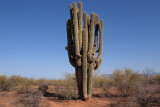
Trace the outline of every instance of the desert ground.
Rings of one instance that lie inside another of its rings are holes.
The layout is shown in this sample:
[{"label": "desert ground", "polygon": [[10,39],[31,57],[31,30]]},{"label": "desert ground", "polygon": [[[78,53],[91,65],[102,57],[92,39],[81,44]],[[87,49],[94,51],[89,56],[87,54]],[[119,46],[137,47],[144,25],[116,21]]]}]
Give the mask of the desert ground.
[{"label": "desert ground", "polygon": [[[39,105],[35,107],[136,107],[136,106],[131,104],[133,103],[128,100],[130,98],[118,97],[104,97],[100,89],[94,89],[94,91],[92,99],[87,101],[83,101],[75,99],[66,100],[64,99],[59,98],[54,92],[51,91],[49,91],[53,89],[51,87],[43,96]],[[19,97],[22,95],[16,94],[18,93],[14,91],[11,91],[7,92],[0,92],[0,107],[33,107],[35,106],[27,106],[19,102]],[[160,103],[153,103],[149,106],[146,107],[160,107]],[[137,107],[139,107],[138,105]]]},{"label": "desert ground", "polygon": [[66,74],[65,78],[60,80],[56,80],[38,79],[38,80],[31,78],[27,78],[19,76],[12,76],[8,77],[4,75],[0,75],[0,107],[160,107],[160,74],[155,75],[151,75],[148,73],[140,74],[129,69],[124,70],[120,70],[114,71],[112,76],[106,78],[106,75],[94,76],[93,81],[92,98],[88,100],[84,101],[78,98],[77,92],[78,93],[75,75],[73,74]]},{"label": "desert ground", "polygon": [[[42,100],[39,106],[42,107],[111,107],[111,103],[117,102],[118,100],[118,98],[103,98],[103,96],[96,96],[101,94],[98,93],[98,89],[97,88],[97,93],[94,94],[92,99],[87,101],[75,100],[74,99],[68,100],[61,99],[56,96],[55,93],[51,92],[46,92],[50,94],[47,96],[43,96]],[[19,97],[19,95],[15,92],[0,92],[0,107],[26,107],[22,104],[17,102]]]},{"label": "desert ground", "polygon": [[[72,100],[66,100],[58,98],[55,94],[55,93],[48,90],[48,92],[46,92],[48,95],[49,96],[45,95],[47,96],[44,95],[40,104],[40,106],[45,107],[108,107],[110,103],[113,99],[107,98],[100,98],[100,97],[95,95],[91,100],[85,101],[70,99]],[[21,107],[25,106],[17,102],[19,97],[19,96],[16,92],[12,91],[10,92],[0,92],[0,107]],[[98,92],[98,90],[96,90],[97,92]],[[97,93],[95,93],[97,94],[99,93]]]}]

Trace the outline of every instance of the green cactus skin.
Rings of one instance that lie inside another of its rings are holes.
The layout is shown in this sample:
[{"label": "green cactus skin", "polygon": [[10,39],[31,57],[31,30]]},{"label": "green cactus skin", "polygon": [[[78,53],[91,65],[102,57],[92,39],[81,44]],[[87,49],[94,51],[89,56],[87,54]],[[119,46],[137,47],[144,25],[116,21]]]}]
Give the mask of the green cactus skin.
[{"label": "green cactus skin", "polygon": [[78,29],[79,43],[79,48],[81,51],[82,47],[82,3],[81,1],[78,5],[79,9],[78,16]]},{"label": "green cactus skin", "polygon": [[[98,69],[100,66],[102,62],[103,39],[103,21],[101,20],[99,20],[99,16],[97,14],[93,13],[91,15],[91,19],[89,16],[86,12],[82,12],[82,8],[83,8],[82,2],[80,2],[78,3],[78,7],[76,6],[76,2],[72,2],[74,3],[70,4],[70,19],[68,19],[66,23],[67,37],[67,44],[66,49],[68,52],[69,61],[74,68],[75,66],[75,72],[77,81],[78,93],[78,97],[83,100],[86,100],[91,98],[92,94],[92,79],[94,70]],[[95,54],[98,53],[98,55]]]},{"label": "green cactus skin", "polygon": [[82,42],[83,40],[82,45],[82,72],[83,78],[82,76],[83,80],[83,85],[82,83],[83,89],[83,98],[86,99],[87,97],[87,30],[85,27],[83,30]]}]

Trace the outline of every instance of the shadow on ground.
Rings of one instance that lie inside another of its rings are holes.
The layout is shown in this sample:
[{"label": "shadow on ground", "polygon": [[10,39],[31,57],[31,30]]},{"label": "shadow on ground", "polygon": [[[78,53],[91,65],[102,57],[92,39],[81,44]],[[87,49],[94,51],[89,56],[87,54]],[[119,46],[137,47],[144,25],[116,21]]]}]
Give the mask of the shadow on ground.
[{"label": "shadow on ground", "polygon": [[[47,92],[45,92],[43,96],[46,97],[55,98],[57,100],[67,100],[65,96],[55,93]],[[72,97],[74,98],[70,98],[73,100],[79,100],[75,97]]]}]

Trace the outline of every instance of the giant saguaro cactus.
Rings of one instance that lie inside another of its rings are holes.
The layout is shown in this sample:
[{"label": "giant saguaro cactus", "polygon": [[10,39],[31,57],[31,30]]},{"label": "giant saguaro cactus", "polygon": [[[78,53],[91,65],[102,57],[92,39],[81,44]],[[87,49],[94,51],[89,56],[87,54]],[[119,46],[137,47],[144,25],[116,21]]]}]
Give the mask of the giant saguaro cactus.
[{"label": "giant saguaro cactus", "polygon": [[82,9],[82,2],[80,2],[78,3],[78,7],[76,7],[76,2],[72,2],[74,3],[70,4],[70,19],[68,19],[66,24],[67,28],[67,45],[66,49],[68,52],[68,54],[69,60],[72,66],[75,67],[76,76],[78,89],[78,94],[80,99],[85,100],[90,99],[92,95],[92,79],[93,71],[97,69],[101,64],[102,60],[101,56],[102,56],[103,36],[103,22],[101,19],[99,22],[99,17],[97,14],[93,13],[91,15],[91,19],[89,16],[85,11],[83,14]]}]

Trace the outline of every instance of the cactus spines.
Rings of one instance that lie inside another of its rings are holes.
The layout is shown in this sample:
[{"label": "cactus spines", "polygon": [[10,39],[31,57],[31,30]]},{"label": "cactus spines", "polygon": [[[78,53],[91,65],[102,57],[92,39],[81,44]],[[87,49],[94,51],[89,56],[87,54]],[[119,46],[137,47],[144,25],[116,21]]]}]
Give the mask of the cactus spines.
[{"label": "cactus spines", "polygon": [[[74,3],[70,4],[70,19],[68,19],[66,23],[67,29],[67,45],[66,49],[68,52],[68,54],[69,60],[72,66],[75,67],[75,72],[77,81],[78,91],[78,95],[82,100],[86,100],[91,98],[92,94],[92,78],[94,70],[98,69],[100,67],[102,60],[102,56],[103,36],[103,22],[101,19],[99,22],[99,17],[97,14],[93,13],[91,15],[91,19],[89,16],[86,12],[82,12],[82,2],[80,2],[78,3],[78,7],[76,6],[76,2],[72,2]],[[96,54],[97,52],[98,54],[98,55]]]}]

